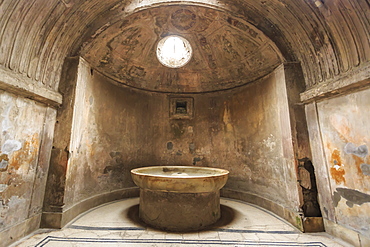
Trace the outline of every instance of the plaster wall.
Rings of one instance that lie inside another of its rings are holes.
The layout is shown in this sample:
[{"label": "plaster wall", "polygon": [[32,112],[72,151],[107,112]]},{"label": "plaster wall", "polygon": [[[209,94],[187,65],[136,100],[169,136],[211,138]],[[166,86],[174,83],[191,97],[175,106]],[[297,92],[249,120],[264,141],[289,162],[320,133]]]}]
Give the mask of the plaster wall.
[{"label": "plaster wall", "polygon": [[130,173],[131,168],[156,164],[153,154],[154,145],[152,141],[156,136],[153,132],[157,121],[152,106],[158,105],[158,98],[153,98],[149,94],[136,90],[125,89],[118,87],[106,78],[97,73],[93,73],[88,64],[80,60],[80,65],[76,87],[76,93],[73,115],[70,147],[64,199],[64,208],[69,208],[84,200],[97,195],[135,186],[132,181]]},{"label": "plaster wall", "polygon": [[[317,169],[317,174],[319,186],[320,199],[324,218],[331,222],[327,222],[327,230],[334,232],[332,222],[360,234],[360,237],[355,237],[351,241],[358,245],[359,238],[364,237],[369,241],[370,237],[370,160],[369,152],[370,140],[370,132],[368,126],[370,119],[368,112],[370,103],[370,89],[364,90],[332,98],[309,104],[306,108],[307,116],[309,120],[309,130],[314,159],[314,164]],[[346,238],[351,239],[347,234],[340,234]]]},{"label": "plaster wall", "polygon": [[[72,126],[71,140],[64,199],[64,209],[69,208],[92,196],[134,186],[130,176],[130,170],[137,167],[155,165],[189,165],[219,167],[230,170],[230,178],[225,188],[249,192],[272,201],[297,213],[300,206],[295,173],[293,147],[288,136],[290,131],[287,96],[285,90],[284,69],[279,69],[269,76],[241,88],[215,93],[184,95],[172,95],[160,93],[153,93],[116,86],[113,81],[97,73],[93,73],[87,64],[80,68],[76,86],[76,93]],[[170,103],[173,98],[178,99],[190,99],[194,103],[192,116],[187,119],[177,119],[170,116]],[[282,148],[285,141],[286,147]]]},{"label": "plaster wall", "polygon": [[1,130],[0,139],[0,237],[1,241],[0,245],[4,245],[35,230],[39,227],[41,216],[47,175],[56,114],[56,110],[27,99],[0,90],[0,126]]},{"label": "plaster wall", "polygon": [[[294,170],[290,171],[288,165],[293,159],[293,149],[290,150],[290,156],[284,155],[283,146],[283,136],[280,118],[283,114],[281,108],[288,109],[287,103],[282,107],[281,102],[282,98],[287,97],[285,93],[280,91],[277,84],[279,72],[274,72],[269,76],[244,87],[219,93],[213,93],[191,96],[194,100],[194,118],[187,120],[170,119],[168,115],[168,103],[158,110],[164,114],[159,125],[163,127],[163,133],[157,138],[153,139],[156,155],[164,164],[205,166],[225,168],[230,171],[229,179],[226,188],[243,191],[247,191],[273,201],[288,208],[297,210],[298,200],[296,185],[296,177],[294,180]],[[161,96],[163,100],[169,102],[167,98]],[[289,123],[289,118],[285,120]]]}]

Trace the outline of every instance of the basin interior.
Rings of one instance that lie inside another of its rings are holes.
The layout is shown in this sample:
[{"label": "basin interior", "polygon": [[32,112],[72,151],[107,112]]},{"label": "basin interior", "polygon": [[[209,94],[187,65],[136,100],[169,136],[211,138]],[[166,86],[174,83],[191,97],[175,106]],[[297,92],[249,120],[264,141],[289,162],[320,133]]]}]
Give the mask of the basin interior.
[{"label": "basin interior", "polygon": [[207,167],[179,166],[154,166],[152,167],[145,167],[134,169],[131,172],[133,180],[137,186],[138,186],[142,189],[147,189],[161,191],[184,193],[193,193],[217,191],[223,187],[227,180],[229,171],[223,169]]},{"label": "basin interior", "polygon": [[140,175],[150,176],[167,177],[210,177],[214,176],[227,175],[229,172],[226,170],[217,168],[205,167],[182,166],[155,166],[151,167],[145,167],[134,169],[133,168],[132,173]]}]

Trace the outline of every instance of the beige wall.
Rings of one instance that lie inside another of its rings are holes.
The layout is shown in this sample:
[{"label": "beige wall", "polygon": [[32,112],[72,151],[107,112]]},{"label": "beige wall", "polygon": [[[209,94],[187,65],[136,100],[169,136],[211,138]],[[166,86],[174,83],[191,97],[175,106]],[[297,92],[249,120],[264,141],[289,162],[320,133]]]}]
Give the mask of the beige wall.
[{"label": "beige wall", "polygon": [[310,129],[311,144],[314,156],[314,163],[317,168],[317,177],[319,178],[320,190],[319,190],[323,215],[328,220],[370,238],[370,175],[369,171],[370,165],[369,149],[370,141],[370,132],[368,126],[370,122],[369,110],[370,102],[370,90],[368,89],[350,94],[323,100],[319,102],[308,105],[306,109],[310,125]]},{"label": "beige wall", "polygon": [[158,120],[152,118],[153,114],[152,105],[158,105],[158,100],[143,92],[121,88],[114,85],[107,79],[96,73],[92,75],[88,64],[80,63],[79,75],[77,81],[70,147],[70,155],[66,180],[66,189],[64,199],[66,209],[90,197],[120,189],[134,186],[130,174],[130,170],[138,166],[151,165],[154,161],[152,139],[156,137],[152,135],[153,123]]},{"label": "beige wall", "polygon": [[[299,199],[296,181],[294,155],[291,141],[287,97],[285,87],[284,70],[281,68],[267,77],[243,87],[219,93],[184,95],[172,95],[153,93],[115,86],[110,80],[97,73],[91,74],[88,64],[81,63],[77,82],[71,138],[70,153],[66,179],[66,189],[64,198],[65,208],[72,207],[81,201],[99,194],[134,186],[130,176],[130,169],[137,167],[155,165],[190,165],[220,167],[230,170],[230,177],[226,187],[230,189],[252,193],[272,201],[295,212],[299,211]],[[171,97],[182,97],[193,98],[194,106],[194,116],[190,119],[170,119],[169,109]],[[281,123],[288,123],[284,127]],[[286,143],[284,151],[282,145]]]},{"label": "beige wall", "polygon": [[37,229],[40,222],[50,155],[51,146],[52,142],[56,110],[34,102],[33,100],[26,99],[0,90],[0,162],[1,166],[0,171],[0,238],[5,247],[8,243]]},{"label": "beige wall", "polygon": [[[2,128],[1,145],[2,165],[8,165],[0,171],[1,181],[9,181],[1,184],[1,223],[3,236],[20,236],[25,233],[16,233],[21,225],[27,225],[28,230],[35,230],[39,223],[49,161],[55,118],[57,121],[51,163],[51,171],[47,188],[45,211],[58,205],[61,210],[54,213],[59,214],[78,207],[84,202],[89,202],[66,217],[66,222],[91,206],[89,199],[135,186],[130,178],[130,169],[137,167],[155,165],[190,165],[220,167],[230,170],[230,178],[225,188],[230,191],[245,193],[273,203],[269,210],[276,210],[276,206],[288,211],[292,215],[279,214],[289,220],[297,216],[303,203],[297,175],[297,165],[299,158],[310,157],[305,148],[302,120],[294,102],[298,95],[292,85],[300,78],[293,73],[294,66],[281,66],[268,76],[245,86],[226,91],[202,94],[174,95],[149,92],[117,86],[109,79],[93,71],[83,59],[74,59],[66,79],[73,90],[69,91],[73,97],[64,97],[67,114],[56,115],[56,110],[35,102],[5,92],[1,92],[1,123]],[[366,125],[370,120],[367,114],[370,90],[364,90],[355,93],[307,104],[306,109],[313,161],[318,181],[321,207],[328,231],[332,233],[350,230],[359,234],[357,238],[368,237],[369,185],[369,170],[368,147],[370,134]],[[190,119],[174,119],[169,116],[170,102],[172,97],[193,99],[194,104],[193,115]],[[56,195],[57,201],[47,201],[50,195]],[[62,150],[65,156],[53,155]],[[94,201],[95,205],[104,201]]]}]

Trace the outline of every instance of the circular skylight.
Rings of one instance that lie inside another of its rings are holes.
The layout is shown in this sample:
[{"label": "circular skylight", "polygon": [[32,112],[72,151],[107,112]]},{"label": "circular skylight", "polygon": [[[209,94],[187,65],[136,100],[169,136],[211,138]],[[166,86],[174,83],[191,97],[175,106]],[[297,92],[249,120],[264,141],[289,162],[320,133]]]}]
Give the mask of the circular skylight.
[{"label": "circular skylight", "polygon": [[192,49],[190,43],[184,37],[177,36],[171,35],[173,36],[168,36],[160,40],[157,46],[156,54],[159,61],[165,66],[172,68],[177,68],[181,67],[185,65],[190,61],[192,54]]}]

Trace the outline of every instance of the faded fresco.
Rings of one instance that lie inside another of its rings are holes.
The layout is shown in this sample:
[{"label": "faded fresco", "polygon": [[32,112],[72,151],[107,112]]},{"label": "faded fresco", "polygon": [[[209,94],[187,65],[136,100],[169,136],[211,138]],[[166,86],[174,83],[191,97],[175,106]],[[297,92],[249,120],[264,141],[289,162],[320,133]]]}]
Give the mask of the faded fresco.
[{"label": "faded fresco", "polygon": [[55,118],[55,110],[46,107],[38,104],[33,101],[0,91],[0,126],[1,130],[0,139],[0,231],[32,218],[41,216],[47,174],[49,162],[49,156]]},{"label": "faded fresco", "polygon": [[370,233],[370,158],[369,150],[370,146],[370,130],[367,125],[370,121],[369,109],[370,103],[370,90],[365,90],[352,94],[335,98],[318,103],[319,120],[322,136],[327,168],[332,194],[335,216],[339,224],[343,225],[360,232],[369,237]]}]

